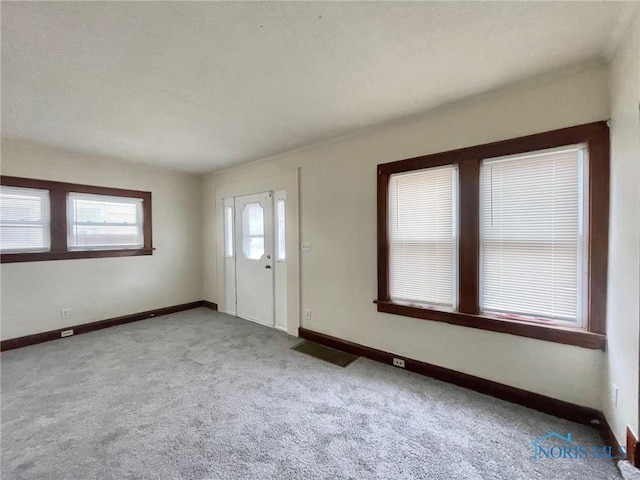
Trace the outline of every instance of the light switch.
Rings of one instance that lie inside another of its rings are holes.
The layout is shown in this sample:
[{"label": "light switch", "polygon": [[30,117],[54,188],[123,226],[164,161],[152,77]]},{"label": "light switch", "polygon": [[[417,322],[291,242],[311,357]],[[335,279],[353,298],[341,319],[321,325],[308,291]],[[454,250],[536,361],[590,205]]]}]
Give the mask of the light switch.
[{"label": "light switch", "polygon": [[302,241],[301,246],[302,251],[311,251],[311,242],[303,242]]}]

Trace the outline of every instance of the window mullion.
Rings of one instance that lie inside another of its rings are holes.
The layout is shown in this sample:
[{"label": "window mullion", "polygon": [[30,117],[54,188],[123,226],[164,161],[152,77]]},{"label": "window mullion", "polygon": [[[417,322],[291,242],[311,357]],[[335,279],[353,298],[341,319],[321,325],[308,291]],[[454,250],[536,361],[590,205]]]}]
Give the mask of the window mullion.
[{"label": "window mullion", "polygon": [[50,192],[50,214],[51,222],[50,226],[51,242],[51,252],[56,253],[67,252],[67,192],[63,190],[52,189]]},{"label": "window mullion", "polygon": [[459,209],[458,216],[459,226],[458,230],[459,234],[459,274],[458,283],[459,289],[458,296],[459,300],[458,309],[461,313],[479,314],[479,191],[480,159],[460,162],[458,171],[459,179]]}]

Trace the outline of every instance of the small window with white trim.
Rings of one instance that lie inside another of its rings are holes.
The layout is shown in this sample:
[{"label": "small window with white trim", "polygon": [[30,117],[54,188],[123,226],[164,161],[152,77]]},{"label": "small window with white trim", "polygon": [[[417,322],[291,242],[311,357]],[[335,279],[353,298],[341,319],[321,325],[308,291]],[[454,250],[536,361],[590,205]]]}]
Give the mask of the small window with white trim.
[{"label": "small window with white trim", "polygon": [[285,198],[279,198],[276,203],[276,220],[277,232],[276,230],[277,238],[277,261],[282,262],[286,260],[286,247],[285,232],[286,234],[285,225]]},{"label": "small window with white trim", "polygon": [[71,192],[68,196],[68,206],[67,210],[68,224],[68,250],[102,250],[125,249],[138,249],[144,246],[142,198],[122,197]]},{"label": "small window with white trim", "polygon": [[225,258],[233,258],[234,252],[234,234],[234,214],[232,206],[226,206],[225,209]]},{"label": "small window with white trim", "polygon": [[2,185],[0,189],[0,250],[4,253],[17,253],[46,252],[50,250],[50,202],[48,190],[17,187]]}]

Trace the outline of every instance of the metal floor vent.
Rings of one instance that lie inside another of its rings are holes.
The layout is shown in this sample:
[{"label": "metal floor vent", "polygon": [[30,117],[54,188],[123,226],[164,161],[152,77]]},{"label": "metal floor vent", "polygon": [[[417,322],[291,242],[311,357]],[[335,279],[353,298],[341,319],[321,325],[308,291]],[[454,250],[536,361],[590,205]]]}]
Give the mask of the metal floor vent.
[{"label": "metal floor vent", "polygon": [[347,353],[315,343],[307,341],[304,341],[290,348],[291,349],[339,366],[344,368],[360,357]]}]

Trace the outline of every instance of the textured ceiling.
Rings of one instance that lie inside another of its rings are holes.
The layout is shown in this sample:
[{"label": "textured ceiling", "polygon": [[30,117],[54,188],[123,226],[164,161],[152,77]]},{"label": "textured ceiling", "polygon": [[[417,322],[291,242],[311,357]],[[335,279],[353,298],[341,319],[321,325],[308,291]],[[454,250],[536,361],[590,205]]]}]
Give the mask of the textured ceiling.
[{"label": "textured ceiling", "polygon": [[628,6],[612,2],[429,2],[287,3],[150,2],[2,2],[2,132],[3,136],[195,172],[206,172],[296,148],[412,114],[547,71],[605,56]]}]

